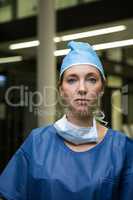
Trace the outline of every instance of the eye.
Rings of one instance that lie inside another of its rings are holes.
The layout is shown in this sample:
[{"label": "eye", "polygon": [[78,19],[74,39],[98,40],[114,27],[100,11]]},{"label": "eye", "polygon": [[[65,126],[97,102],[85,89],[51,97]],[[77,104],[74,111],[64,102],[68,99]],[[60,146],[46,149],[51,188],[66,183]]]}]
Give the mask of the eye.
[{"label": "eye", "polygon": [[91,82],[91,83],[95,84],[97,80],[95,80],[97,79],[93,77],[89,77],[88,79],[87,77],[87,81]]},{"label": "eye", "polygon": [[70,84],[72,84],[76,82],[76,79],[74,78],[70,78],[66,81]]}]

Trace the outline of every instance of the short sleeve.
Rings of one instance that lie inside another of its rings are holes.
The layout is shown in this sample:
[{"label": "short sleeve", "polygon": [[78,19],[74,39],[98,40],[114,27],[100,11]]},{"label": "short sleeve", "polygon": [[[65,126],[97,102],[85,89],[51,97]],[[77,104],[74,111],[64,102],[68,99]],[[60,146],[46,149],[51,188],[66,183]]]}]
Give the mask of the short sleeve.
[{"label": "short sleeve", "polygon": [[126,156],[125,165],[123,169],[122,180],[121,178],[120,189],[120,200],[132,200],[133,198],[133,140],[127,139],[126,148]]},{"label": "short sleeve", "polygon": [[5,199],[12,200],[26,200],[27,189],[28,177],[28,159],[25,154],[23,150],[20,148],[14,155],[8,164],[3,172],[0,177],[0,197],[4,197]]}]

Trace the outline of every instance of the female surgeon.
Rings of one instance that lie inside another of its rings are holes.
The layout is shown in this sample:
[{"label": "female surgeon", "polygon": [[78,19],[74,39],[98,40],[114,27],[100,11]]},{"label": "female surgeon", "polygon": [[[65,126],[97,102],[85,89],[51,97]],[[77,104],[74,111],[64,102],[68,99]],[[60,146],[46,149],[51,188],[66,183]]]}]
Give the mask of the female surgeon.
[{"label": "female surgeon", "polygon": [[101,97],[105,86],[105,77],[103,68],[99,58],[91,46],[87,43],[71,41],[68,44],[70,51],[63,60],[60,71],[59,86],[59,91],[65,105],[66,111],[63,117],[52,124],[45,127],[34,129],[9,162],[0,177],[0,197],[9,200],[83,200],[132,200],[133,196],[133,141],[120,132],[104,126],[96,120],[95,112],[98,102],[99,97]]}]

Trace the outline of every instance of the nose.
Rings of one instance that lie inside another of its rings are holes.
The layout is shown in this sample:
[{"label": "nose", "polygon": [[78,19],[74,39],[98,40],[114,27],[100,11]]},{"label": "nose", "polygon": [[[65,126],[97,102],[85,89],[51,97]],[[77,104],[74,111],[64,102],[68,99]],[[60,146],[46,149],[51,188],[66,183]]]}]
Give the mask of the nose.
[{"label": "nose", "polygon": [[79,84],[78,91],[80,95],[85,95],[87,92],[86,86],[84,81],[80,81]]}]

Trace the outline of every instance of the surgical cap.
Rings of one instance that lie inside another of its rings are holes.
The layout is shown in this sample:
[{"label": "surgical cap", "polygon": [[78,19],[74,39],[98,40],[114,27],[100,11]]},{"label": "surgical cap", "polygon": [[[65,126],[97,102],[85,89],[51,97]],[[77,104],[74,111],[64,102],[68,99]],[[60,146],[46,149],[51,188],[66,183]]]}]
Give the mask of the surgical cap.
[{"label": "surgical cap", "polygon": [[99,70],[104,80],[105,80],[105,76],[102,64],[98,56],[91,46],[90,44],[82,42],[70,41],[68,44],[68,48],[70,48],[70,50],[68,54],[64,57],[61,67],[60,72],[60,77],[61,77],[64,71],[71,67],[75,65],[86,64],[93,66]]}]

